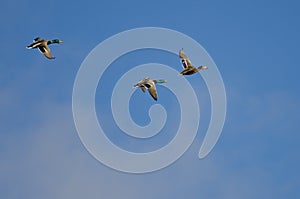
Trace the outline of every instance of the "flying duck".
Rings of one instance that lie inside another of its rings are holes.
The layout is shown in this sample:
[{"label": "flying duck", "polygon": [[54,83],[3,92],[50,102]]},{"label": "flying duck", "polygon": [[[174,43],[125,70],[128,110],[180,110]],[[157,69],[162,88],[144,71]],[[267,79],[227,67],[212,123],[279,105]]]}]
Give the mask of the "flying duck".
[{"label": "flying duck", "polygon": [[34,43],[30,44],[32,45],[27,46],[28,49],[38,48],[41,53],[49,59],[53,59],[56,57],[53,57],[50,51],[50,47],[49,49],[48,45],[56,43],[60,44],[61,42],[62,44],[62,41],[58,39],[48,40],[40,39],[42,38],[38,37],[34,39]]},{"label": "flying duck", "polygon": [[206,69],[208,68],[205,66],[194,67],[189,59],[185,54],[182,48],[179,52],[179,57],[181,58],[181,62],[184,69],[179,75],[191,75],[199,71],[199,70]]},{"label": "flying duck", "polygon": [[147,88],[150,94],[153,98],[153,99],[157,101],[157,93],[155,84],[160,83],[165,83],[168,81],[166,80],[154,80],[148,77],[146,78],[144,78],[138,81],[138,83],[133,86],[136,88],[141,88],[142,91],[145,92]]}]

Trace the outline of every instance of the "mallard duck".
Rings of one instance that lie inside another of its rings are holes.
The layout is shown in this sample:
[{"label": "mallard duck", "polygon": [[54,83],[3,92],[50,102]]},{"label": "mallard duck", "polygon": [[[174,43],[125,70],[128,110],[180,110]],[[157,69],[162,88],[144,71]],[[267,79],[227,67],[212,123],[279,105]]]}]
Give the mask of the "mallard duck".
[{"label": "mallard duck", "polygon": [[179,56],[181,59],[182,65],[184,69],[179,75],[191,75],[199,71],[199,70],[206,69],[208,68],[205,66],[194,67],[189,59],[185,54],[182,48],[179,52]]},{"label": "mallard duck", "polygon": [[143,79],[142,79],[138,81],[138,83],[133,86],[136,88],[141,88],[142,91],[145,92],[147,88],[150,94],[153,98],[153,99],[157,101],[157,93],[155,84],[158,83],[165,83],[168,81],[166,80],[154,80],[148,77]]},{"label": "mallard duck", "polygon": [[50,47],[49,49],[48,45],[56,43],[60,44],[61,42],[62,44],[62,41],[58,39],[48,40],[40,39],[42,38],[38,37],[34,39],[34,43],[30,44],[32,45],[27,46],[28,49],[38,48],[42,54],[44,54],[47,58],[52,59],[56,58],[54,57],[53,57],[50,51]]}]

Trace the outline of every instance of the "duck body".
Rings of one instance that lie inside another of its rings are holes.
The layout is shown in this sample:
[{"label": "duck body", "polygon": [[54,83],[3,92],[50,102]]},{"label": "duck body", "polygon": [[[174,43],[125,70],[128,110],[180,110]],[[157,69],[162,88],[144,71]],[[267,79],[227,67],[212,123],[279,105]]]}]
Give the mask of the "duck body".
[{"label": "duck body", "polygon": [[58,39],[48,40],[40,39],[42,38],[38,37],[34,39],[34,43],[30,44],[32,45],[27,46],[28,49],[31,49],[38,48],[41,53],[46,57],[49,59],[53,59],[56,58],[52,56],[50,49],[48,46],[48,45],[56,43],[60,44],[61,42],[62,44],[62,41]]},{"label": "duck body", "polygon": [[179,52],[179,56],[181,60],[182,65],[184,69],[179,75],[191,75],[196,73],[201,70],[206,69],[208,68],[205,66],[201,66],[197,67],[193,66],[191,62],[187,56],[185,54],[182,48]]},{"label": "duck body", "polygon": [[202,69],[208,69],[206,68],[202,68],[206,66],[201,66],[197,68],[196,67],[190,68],[192,67],[186,68],[181,72],[180,71],[180,75],[191,75],[196,73]]},{"label": "duck body", "polygon": [[148,91],[154,100],[157,101],[158,97],[157,98],[157,93],[155,84],[160,83],[165,83],[168,81],[164,80],[154,80],[148,77],[146,78],[144,78],[138,81],[138,83],[133,86],[136,88],[141,88],[142,91],[145,92],[147,88],[148,90]]}]

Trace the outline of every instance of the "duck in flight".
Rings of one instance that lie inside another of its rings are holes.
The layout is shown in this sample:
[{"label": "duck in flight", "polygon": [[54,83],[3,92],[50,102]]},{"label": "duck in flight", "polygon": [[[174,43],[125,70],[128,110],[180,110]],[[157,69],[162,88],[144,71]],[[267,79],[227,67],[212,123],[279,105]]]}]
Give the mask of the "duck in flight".
[{"label": "duck in flight", "polygon": [[148,77],[143,79],[142,79],[138,81],[138,83],[133,86],[136,88],[141,88],[142,91],[145,92],[147,88],[150,94],[156,102],[157,100],[157,93],[155,84],[160,83],[165,83],[168,81],[166,80],[154,80]]},{"label": "duck in flight", "polygon": [[40,39],[42,38],[38,37],[34,39],[34,43],[30,44],[32,45],[27,46],[28,49],[38,48],[41,53],[45,55],[44,56],[48,58],[49,59],[53,59],[56,57],[53,57],[50,51],[50,47],[49,49],[48,45],[58,43],[58,44],[62,43],[62,41],[58,39],[48,40]]},{"label": "duck in flight", "polygon": [[189,59],[185,54],[182,48],[179,52],[179,57],[181,58],[181,62],[184,69],[179,75],[191,75],[199,71],[200,70],[207,69],[207,67],[205,66],[194,67]]}]

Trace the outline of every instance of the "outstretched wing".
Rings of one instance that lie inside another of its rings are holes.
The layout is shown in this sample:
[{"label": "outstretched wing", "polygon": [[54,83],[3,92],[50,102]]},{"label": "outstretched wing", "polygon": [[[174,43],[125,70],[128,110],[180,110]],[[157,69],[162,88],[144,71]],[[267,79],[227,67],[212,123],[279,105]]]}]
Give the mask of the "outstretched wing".
[{"label": "outstretched wing", "polygon": [[185,54],[182,48],[179,52],[179,56],[181,59],[182,64],[183,68],[188,68],[193,67],[192,63],[191,62],[187,56]]},{"label": "outstretched wing", "polygon": [[140,87],[143,92],[147,91],[146,90],[146,87],[144,86],[142,86]]},{"label": "outstretched wing", "polygon": [[53,57],[50,51],[50,48],[46,45],[42,45],[44,46],[40,46],[37,48],[41,51],[40,52],[44,54],[44,56],[45,56],[49,59],[53,59],[56,57]]},{"label": "outstretched wing", "polygon": [[26,48],[30,49],[39,47],[41,44],[42,46],[43,40],[38,37],[34,39],[34,43],[33,43],[30,45],[26,47]]},{"label": "outstretched wing", "polygon": [[144,85],[147,87],[150,94],[153,98],[153,99],[157,101],[157,93],[156,89],[155,84],[154,82],[150,82]]}]

